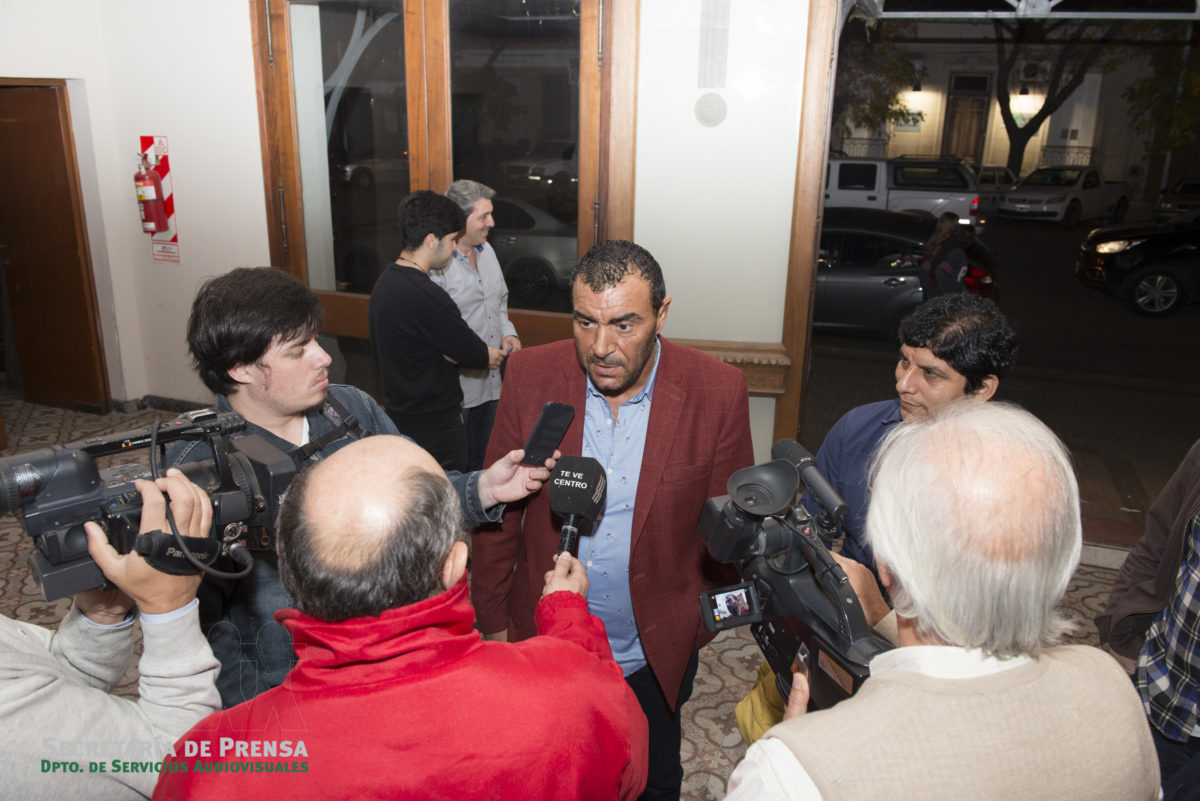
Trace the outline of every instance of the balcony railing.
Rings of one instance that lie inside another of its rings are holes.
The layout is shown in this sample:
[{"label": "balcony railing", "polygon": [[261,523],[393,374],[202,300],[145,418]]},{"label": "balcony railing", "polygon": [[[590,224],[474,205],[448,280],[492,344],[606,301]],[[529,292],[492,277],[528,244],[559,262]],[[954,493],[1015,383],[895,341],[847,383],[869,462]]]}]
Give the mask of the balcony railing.
[{"label": "balcony railing", "polygon": [[849,137],[842,140],[839,154],[835,150],[834,154],[852,158],[861,158],[882,159],[887,157],[887,139],[878,137]]},{"label": "balcony railing", "polygon": [[1092,164],[1095,153],[1095,147],[1059,145],[1047,145],[1042,148],[1040,166],[1088,166]]}]

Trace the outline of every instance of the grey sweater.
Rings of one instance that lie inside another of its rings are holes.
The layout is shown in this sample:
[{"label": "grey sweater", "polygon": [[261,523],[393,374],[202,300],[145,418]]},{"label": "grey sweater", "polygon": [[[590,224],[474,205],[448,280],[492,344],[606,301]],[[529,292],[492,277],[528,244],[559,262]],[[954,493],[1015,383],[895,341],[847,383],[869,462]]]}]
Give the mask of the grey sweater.
[{"label": "grey sweater", "polygon": [[1153,744],[1137,693],[1113,659],[1097,649],[1080,645],[1047,649],[1037,660],[997,673],[973,678],[943,679],[901,669],[870,677],[855,696],[830,709],[801,716],[772,728],[767,736],[779,738],[799,760],[826,801],[917,800],[1027,801],[1073,799],[1093,801],[1152,801],[1158,796],[1159,772]]},{"label": "grey sweater", "polygon": [[149,796],[158,778],[156,767],[172,744],[195,723],[221,706],[215,686],[218,664],[200,630],[196,606],[174,620],[143,625],[144,652],[139,662],[139,697],[136,701],[109,694],[133,660],[133,624],[107,630],[91,626],[73,606],[56,631],[0,616],[0,762],[4,767],[4,796],[25,799],[128,799]]}]

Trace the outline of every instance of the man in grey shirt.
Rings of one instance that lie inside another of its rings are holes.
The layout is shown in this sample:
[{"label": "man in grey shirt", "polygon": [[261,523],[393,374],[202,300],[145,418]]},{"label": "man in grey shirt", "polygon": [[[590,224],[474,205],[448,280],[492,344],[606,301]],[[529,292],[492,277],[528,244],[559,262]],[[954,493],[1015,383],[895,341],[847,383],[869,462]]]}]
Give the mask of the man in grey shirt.
[{"label": "man in grey shirt", "polygon": [[[486,238],[495,224],[492,215],[494,190],[476,181],[461,179],[453,182],[444,194],[462,209],[467,218],[466,227],[446,268],[431,274],[430,278],[451,296],[469,327],[489,346],[510,353],[521,348],[521,344],[507,311],[508,289],[495,253]],[[485,369],[460,369],[460,382],[463,393],[463,419],[467,430],[468,470],[481,469],[494,420],[501,388],[501,372],[498,366]]]}]

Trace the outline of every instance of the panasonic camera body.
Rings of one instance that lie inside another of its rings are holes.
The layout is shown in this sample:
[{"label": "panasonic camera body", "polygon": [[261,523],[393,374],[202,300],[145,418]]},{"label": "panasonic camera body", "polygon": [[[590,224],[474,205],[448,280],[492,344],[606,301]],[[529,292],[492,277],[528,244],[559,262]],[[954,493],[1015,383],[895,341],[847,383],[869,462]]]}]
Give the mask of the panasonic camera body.
[{"label": "panasonic camera body", "polygon": [[[739,470],[727,483],[728,494],[707,500],[698,527],[714,560],[735,565],[744,582],[701,594],[701,616],[711,632],[747,624],[775,675],[781,697],[788,698],[794,673],[805,673],[810,685],[810,709],[825,709],[854,694],[868,676],[870,659],[893,646],[867,625],[862,609],[847,577],[821,540],[835,537],[847,507],[816,469],[812,456],[793,440],[780,440],[771,451],[775,461]],[[815,517],[795,501],[802,482],[823,511]]]},{"label": "panasonic camera body", "polygon": [[[113,548],[123,554],[137,549],[154,567],[168,573],[193,573],[245,544],[247,536],[270,537],[279,499],[297,471],[294,460],[256,435],[231,436],[245,429],[245,420],[238,414],[205,409],[187,413],[170,424],[41,449],[0,460],[0,512],[18,512],[36,546],[29,563],[47,601],[106,585],[105,578],[88,553],[84,523],[93,521],[103,527]],[[213,527],[206,538],[172,536],[169,532],[138,536],[142,500],[134,485],[136,478],[150,479],[151,469],[136,462],[99,470],[96,458],[166,444],[183,439],[199,439],[207,442],[213,458],[183,465],[178,468],[207,493],[213,505]]]}]

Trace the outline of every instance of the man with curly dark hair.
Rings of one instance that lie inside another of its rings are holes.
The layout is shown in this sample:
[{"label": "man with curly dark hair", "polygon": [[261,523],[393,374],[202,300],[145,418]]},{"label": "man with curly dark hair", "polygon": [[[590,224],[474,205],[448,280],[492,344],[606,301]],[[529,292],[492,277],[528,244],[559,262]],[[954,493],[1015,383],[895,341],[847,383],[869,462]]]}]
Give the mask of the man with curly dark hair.
[{"label": "man with curly dark hair", "polygon": [[845,414],[828,433],[817,454],[817,466],[851,508],[843,525],[844,541],[841,554],[874,569],[874,557],[864,535],[867,500],[867,473],[870,460],[883,437],[901,420],[921,419],[962,398],[985,402],[995,395],[1001,379],[1009,373],[1016,357],[1017,338],[1007,320],[993,302],[968,292],[940,296],[919,306],[903,319],[899,328],[899,355],[895,370],[897,398],[856,407]]},{"label": "man with curly dark hair", "polygon": [[[868,476],[871,460],[884,437],[901,421],[923,419],[960,400],[988,401],[995,395],[1001,378],[1009,373],[1015,357],[1017,338],[1008,322],[993,302],[968,292],[941,295],[914,309],[899,326],[899,356],[895,370],[897,398],[859,406],[846,413],[827,434],[817,454],[817,467],[850,508],[841,528],[844,536],[840,554],[869,568],[878,577],[873,552],[865,537],[868,496]],[[770,726],[780,721],[784,703],[775,688],[773,675],[763,661],[755,688],[736,706],[739,728],[746,742],[754,742]],[[820,511],[815,501],[806,495],[804,501],[814,515]]]}]

